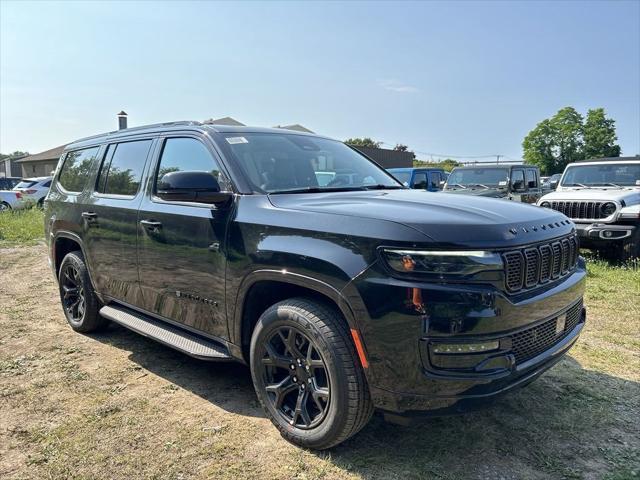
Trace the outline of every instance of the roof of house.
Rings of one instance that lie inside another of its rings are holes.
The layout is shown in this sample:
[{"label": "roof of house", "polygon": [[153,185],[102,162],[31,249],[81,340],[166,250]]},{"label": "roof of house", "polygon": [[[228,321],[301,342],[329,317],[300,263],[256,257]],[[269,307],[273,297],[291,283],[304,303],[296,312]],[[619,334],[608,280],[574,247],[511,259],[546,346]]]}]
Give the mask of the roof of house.
[{"label": "roof of house", "polygon": [[16,161],[16,163],[22,163],[38,161],[48,161],[55,160],[57,161],[62,154],[66,144],[42,152],[24,157]]},{"label": "roof of house", "polygon": [[216,125],[239,126],[244,126],[246,125],[232,118],[227,116],[228,117],[224,117],[217,119],[210,118],[202,123],[206,124]]},{"label": "roof of house", "polygon": [[274,128],[278,128],[296,131],[307,133],[316,133],[299,124],[291,124],[293,125],[289,125],[283,126],[278,125]]}]

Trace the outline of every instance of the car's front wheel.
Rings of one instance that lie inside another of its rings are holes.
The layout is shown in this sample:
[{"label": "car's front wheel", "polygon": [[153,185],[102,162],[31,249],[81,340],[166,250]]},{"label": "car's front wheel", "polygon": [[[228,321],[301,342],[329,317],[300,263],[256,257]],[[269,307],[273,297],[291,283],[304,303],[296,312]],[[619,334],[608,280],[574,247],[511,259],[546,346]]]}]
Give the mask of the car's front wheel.
[{"label": "car's front wheel", "polygon": [[257,323],[251,340],[251,371],[256,392],[269,418],[287,440],[300,446],[317,449],[326,449],[341,443],[364,427],[374,413],[365,376],[344,320],[340,314],[328,305],[304,298],[295,298],[277,303],[263,313]]},{"label": "car's front wheel", "polygon": [[0,202],[0,212],[7,211],[11,210],[11,206],[6,202]]}]

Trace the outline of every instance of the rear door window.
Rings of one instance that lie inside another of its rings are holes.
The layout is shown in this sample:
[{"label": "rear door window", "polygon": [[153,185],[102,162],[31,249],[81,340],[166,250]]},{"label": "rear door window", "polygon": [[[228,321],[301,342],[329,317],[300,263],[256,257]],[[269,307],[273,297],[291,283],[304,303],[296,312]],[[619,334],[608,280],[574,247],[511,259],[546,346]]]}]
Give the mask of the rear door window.
[{"label": "rear door window", "polygon": [[91,166],[98,152],[99,146],[86,149],[72,151],[67,153],[59,176],[58,183],[67,191],[73,193],[80,193],[86,184]]},{"label": "rear door window", "polygon": [[440,182],[441,178],[440,176],[440,172],[431,172],[430,175],[430,188],[439,189],[440,187]]},{"label": "rear door window", "polygon": [[527,169],[526,172],[526,185],[530,188],[537,188],[536,170],[532,169]]},{"label": "rear door window", "polygon": [[134,197],[138,191],[147,157],[153,140],[142,140],[109,145],[98,175],[96,191],[103,194],[120,195]]},{"label": "rear door window", "polygon": [[427,187],[427,182],[426,173],[416,173],[414,177],[414,184],[412,188],[415,189],[426,189]]},{"label": "rear door window", "polygon": [[18,189],[24,189],[29,188],[37,183],[37,181],[23,181],[19,183],[13,188]]}]

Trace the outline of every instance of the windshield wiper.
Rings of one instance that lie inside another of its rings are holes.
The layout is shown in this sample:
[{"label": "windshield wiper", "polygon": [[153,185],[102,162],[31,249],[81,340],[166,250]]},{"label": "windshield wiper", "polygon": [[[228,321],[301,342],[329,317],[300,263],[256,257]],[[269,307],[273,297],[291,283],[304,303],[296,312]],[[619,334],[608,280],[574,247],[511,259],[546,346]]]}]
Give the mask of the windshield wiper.
[{"label": "windshield wiper", "polygon": [[484,187],[483,188],[487,189],[491,188],[483,184],[478,183],[474,183],[469,185]]},{"label": "windshield wiper", "polygon": [[365,189],[362,187],[319,187],[311,186],[309,187],[280,190],[269,192],[267,193],[272,194],[286,194],[309,193],[333,192],[350,191],[361,191]]},{"label": "windshield wiper", "polygon": [[447,186],[452,185],[450,186],[455,186],[459,187],[463,189],[467,189],[467,187],[461,184],[455,183],[451,184],[447,184]]},{"label": "windshield wiper", "polygon": [[378,184],[374,185],[367,185],[362,187],[363,189],[368,190],[377,190],[396,189],[404,189],[407,187],[403,187],[396,185],[391,185]]},{"label": "windshield wiper", "polygon": [[593,187],[580,183],[569,183],[571,184],[566,184],[562,186],[570,186],[568,187],[574,186],[578,186],[589,189]]},{"label": "windshield wiper", "polygon": [[611,182],[605,182],[601,185],[612,186],[617,188],[621,188],[623,187],[619,185]]}]

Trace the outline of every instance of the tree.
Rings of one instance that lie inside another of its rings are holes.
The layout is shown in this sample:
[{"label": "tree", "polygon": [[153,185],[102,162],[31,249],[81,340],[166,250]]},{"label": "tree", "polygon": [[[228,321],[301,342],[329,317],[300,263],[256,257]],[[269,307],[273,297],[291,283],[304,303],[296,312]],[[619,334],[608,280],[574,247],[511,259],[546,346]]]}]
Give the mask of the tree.
[{"label": "tree", "polygon": [[403,144],[396,144],[396,146],[392,149],[396,151],[404,152],[408,151],[408,146]]},{"label": "tree", "polygon": [[373,140],[369,137],[359,138],[350,138],[344,141],[347,145],[358,146],[374,148],[379,148],[382,142],[378,142]]},{"label": "tree", "polygon": [[620,155],[620,147],[616,145],[615,120],[605,118],[604,108],[589,110],[586,121],[573,107],[565,107],[557,112],[552,118],[541,121],[525,138],[523,142],[523,157],[527,163],[539,166],[543,174],[549,175],[562,172],[567,164],[587,158]]},{"label": "tree", "polygon": [[463,165],[459,162],[449,158],[438,162],[429,162],[421,160],[414,160],[413,165],[417,168],[441,168],[446,171],[450,171],[454,168],[458,166],[462,166]]},{"label": "tree", "polygon": [[587,159],[603,157],[616,157],[620,156],[621,150],[620,146],[616,144],[617,138],[615,127],[615,119],[606,118],[604,108],[596,108],[588,111],[586,120],[584,126],[584,158]]},{"label": "tree", "polygon": [[29,152],[15,151],[13,153],[5,154],[0,153],[0,161],[8,159],[12,159],[16,158],[16,159],[24,157],[29,155]]}]

